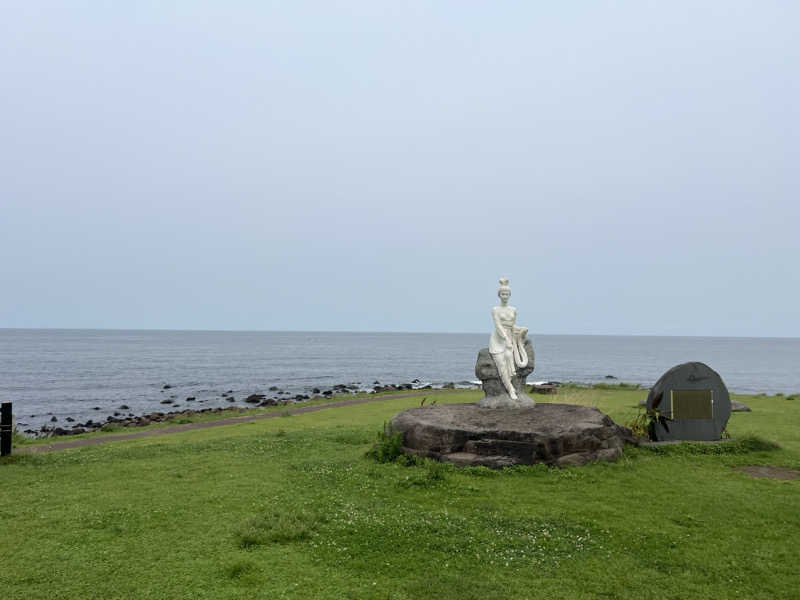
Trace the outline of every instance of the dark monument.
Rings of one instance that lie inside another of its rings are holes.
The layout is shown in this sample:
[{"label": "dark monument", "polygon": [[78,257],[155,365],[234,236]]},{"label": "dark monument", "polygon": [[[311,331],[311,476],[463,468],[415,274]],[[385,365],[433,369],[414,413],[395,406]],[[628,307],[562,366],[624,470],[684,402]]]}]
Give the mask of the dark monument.
[{"label": "dark monument", "polygon": [[706,441],[720,440],[731,413],[731,402],[727,388],[718,373],[705,364],[698,362],[689,362],[671,368],[660,378],[649,392],[646,402],[647,413],[657,415],[654,425],[653,433],[657,441],[683,440]]}]

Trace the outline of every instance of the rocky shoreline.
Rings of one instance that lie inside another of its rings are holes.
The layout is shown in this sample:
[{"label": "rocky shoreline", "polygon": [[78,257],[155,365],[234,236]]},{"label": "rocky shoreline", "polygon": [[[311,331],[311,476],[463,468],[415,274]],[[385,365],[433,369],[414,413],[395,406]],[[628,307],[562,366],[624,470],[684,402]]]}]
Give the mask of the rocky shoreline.
[{"label": "rocky shoreline", "polygon": [[[229,412],[241,412],[255,408],[265,408],[277,406],[286,406],[321,399],[332,399],[336,396],[354,395],[360,393],[371,393],[439,389],[448,389],[478,387],[472,382],[450,382],[440,385],[424,384],[415,378],[412,382],[395,384],[382,384],[375,380],[370,388],[366,388],[360,383],[337,384],[327,389],[313,388],[307,393],[292,393],[275,386],[270,386],[265,393],[252,393],[239,400],[232,389],[219,394],[219,399],[231,405],[205,408],[184,408],[180,410],[171,410],[182,406],[176,394],[169,394],[158,402],[164,406],[164,410],[135,415],[127,404],[121,404],[103,420],[88,419],[80,420],[67,416],[61,421],[56,415],[52,415],[48,424],[43,425],[38,429],[29,428],[21,430],[24,434],[34,438],[71,436],[100,431],[116,431],[123,428],[142,427],[157,423],[168,422],[204,414],[219,414]],[[209,401],[198,400],[196,396],[188,396],[182,401],[188,404]],[[165,383],[160,392],[167,394],[174,386]],[[245,403],[244,407],[236,402]],[[101,410],[99,406],[92,409]]]}]

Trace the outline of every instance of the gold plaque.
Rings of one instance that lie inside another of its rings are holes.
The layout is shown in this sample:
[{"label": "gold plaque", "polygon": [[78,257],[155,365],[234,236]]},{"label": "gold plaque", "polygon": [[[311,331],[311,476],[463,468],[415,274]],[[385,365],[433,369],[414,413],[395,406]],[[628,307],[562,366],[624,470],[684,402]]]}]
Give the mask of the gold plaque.
[{"label": "gold plaque", "polygon": [[713,390],[670,390],[671,408],[671,418],[675,420],[688,420],[709,419],[713,418]]}]

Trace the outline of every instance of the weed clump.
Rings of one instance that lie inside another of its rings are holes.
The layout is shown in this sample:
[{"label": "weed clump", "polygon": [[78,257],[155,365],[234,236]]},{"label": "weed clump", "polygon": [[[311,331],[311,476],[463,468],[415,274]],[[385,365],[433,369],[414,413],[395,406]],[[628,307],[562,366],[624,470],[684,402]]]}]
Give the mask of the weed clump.
[{"label": "weed clump", "polygon": [[232,579],[239,579],[255,571],[255,565],[251,562],[243,560],[238,560],[229,564],[224,568],[224,572],[227,578]]},{"label": "weed clump", "polygon": [[384,423],[383,430],[378,432],[376,444],[367,452],[366,456],[372,458],[378,462],[383,463],[393,462],[404,455],[402,447],[403,438],[400,432],[395,433],[390,423]]},{"label": "weed clump", "polygon": [[239,547],[246,549],[256,546],[274,543],[287,543],[304,540],[309,538],[322,520],[318,514],[302,510],[292,512],[283,510],[276,510],[269,513],[252,517],[241,526],[236,533]]},{"label": "weed clump", "polygon": [[405,488],[412,487],[431,487],[436,486],[445,482],[447,478],[447,472],[453,468],[453,465],[448,465],[435,461],[424,461],[425,468],[423,472],[409,475],[398,481],[398,485]]},{"label": "weed clump", "polygon": [[746,435],[739,438],[722,441],[718,443],[685,442],[677,444],[643,446],[646,450],[657,454],[668,455],[711,455],[744,454],[752,452],[773,451],[780,449],[780,445],[756,435]]}]

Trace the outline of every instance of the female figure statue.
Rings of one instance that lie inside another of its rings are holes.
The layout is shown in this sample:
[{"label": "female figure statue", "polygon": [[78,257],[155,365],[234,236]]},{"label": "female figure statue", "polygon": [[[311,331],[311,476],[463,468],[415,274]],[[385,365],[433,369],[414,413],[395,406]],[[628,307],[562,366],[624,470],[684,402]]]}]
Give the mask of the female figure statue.
[{"label": "female figure statue", "polygon": [[518,396],[512,382],[518,368],[525,368],[528,364],[528,357],[524,347],[528,328],[515,326],[516,316],[516,308],[508,305],[511,292],[508,278],[500,278],[499,283],[498,296],[500,300],[500,306],[495,306],[492,310],[494,329],[489,340],[489,351],[497,367],[502,382],[511,400],[518,401]]}]

